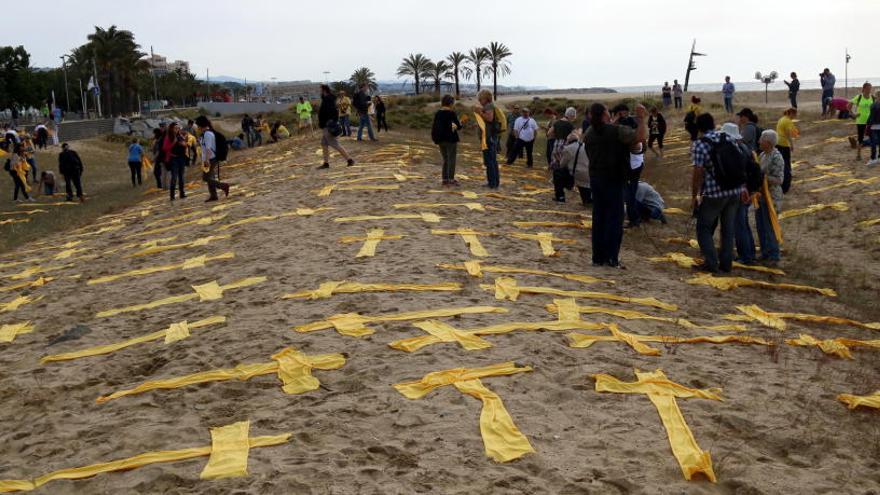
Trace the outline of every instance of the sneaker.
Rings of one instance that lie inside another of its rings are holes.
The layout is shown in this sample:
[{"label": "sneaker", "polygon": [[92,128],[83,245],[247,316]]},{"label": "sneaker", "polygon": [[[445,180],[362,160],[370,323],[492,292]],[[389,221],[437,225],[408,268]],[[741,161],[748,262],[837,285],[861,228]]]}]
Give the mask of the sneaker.
[{"label": "sneaker", "polygon": [[869,160],[866,164],[866,166],[872,166],[880,164],[880,159],[871,159],[873,160]]},{"label": "sneaker", "polygon": [[856,137],[854,136],[849,136],[848,139],[852,149],[857,149],[858,147],[858,141]]},{"label": "sneaker", "polygon": [[461,184],[455,179],[453,179],[449,181],[449,184],[453,186],[458,186]]},{"label": "sneaker", "polygon": [[317,167],[317,169],[326,169],[330,168],[330,167],[329,163],[324,162],[321,166]]},{"label": "sneaker", "polygon": [[216,197],[210,197],[204,201],[207,203],[208,202],[214,202],[218,201],[218,198]]},{"label": "sneaker", "polygon": [[694,270],[701,272],[706,272],[714,274],[718,274],[718,269],[710,266],[705,263],[701,263],[701,264],[694,266]]},{"label": "sneaker", "polygon": [[[347,164],[348,167],[354,166],[355,165],[355,161],[352,159],[348,159]],[[328,166],[329,168],[329,165]]]},{"label": "sneaker", "polygon": [[565,198],[563,197],[561,198],[554,198],[553,201],[559,203],[565,203]]},{"label": "sneaker", "polygon": [[228,197],[230,188],[231,187],[227,184],[222,184],[224,185],[220,186],[223,191],[225,195],[225,197]]}]

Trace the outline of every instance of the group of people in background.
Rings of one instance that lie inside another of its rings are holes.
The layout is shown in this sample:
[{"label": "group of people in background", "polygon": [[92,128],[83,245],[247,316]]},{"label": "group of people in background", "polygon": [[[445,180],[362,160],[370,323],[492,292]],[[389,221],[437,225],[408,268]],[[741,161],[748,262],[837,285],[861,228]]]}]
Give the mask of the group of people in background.
[{"label": "group of people in background", "polygon": [[[13,184],[13,202],[34,201],[31,183],[36,184],[38,193],[52,197],[56,192],[55,172],[47,168],[39,172],[35,152],[39,149],[45,149],[47,129],[38,125],[32,134],[17,131],[14,126],[4,125],[2,140],[0,140],[0,158],[3,162],[5,171],[9,174]],[[81,202],[85,200],[81,180],[84,169],[82,161],[77,152],[71,149],[67,143],[63,143],[58,158],[58,168],[65,181],[67,201],[73,201],[74,194]]]}]

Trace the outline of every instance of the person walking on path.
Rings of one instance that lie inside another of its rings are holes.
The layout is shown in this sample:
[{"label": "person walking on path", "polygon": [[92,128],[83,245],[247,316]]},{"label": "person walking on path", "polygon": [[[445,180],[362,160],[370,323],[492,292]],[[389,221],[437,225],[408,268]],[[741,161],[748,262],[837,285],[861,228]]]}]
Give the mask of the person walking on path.
[{"label": "person walking on path", "polygon": [[[513,129],[516,120],[521,114],[519,105],[514,104],[511,111],[506,114],[507,126],[508,129]],[[506,139],[505,148],[508,158],[512,153],[515,146],[516,140],[513,132],[509,132]],[[523,158],[523,153],[521,149],[519,158]]]},{"label": "person walking on path", "polygon": [[856,160],[862,161],[862,150],[871,113],[871,108],[875,101],[872,95],[873,86],[868,82],[864,82],[861,93],[853,98],[848,106],[850,113],[855,117],[857,133],[855,143],[852,142],[852,136],[850,139],[852,143],[857,151],[857,155]]},{"label": "person walking on path", "polygon": [[76,194],[81,203],[85,201],[82,189],[81,179],[84,169],[83,164],[77,152],[69,148],[68,143],[62,143],[62,151],[59,155],[58,159],[59,163],[59,171],[65,179],[66,201],[73,201],[73,189],[75,188]]},{"label": "person walking on path", "polygon": [[784,79],[784,82],[788,88],[789,93],[789,97],[790,103],[792,108],[798,108],[797,100],[798,94],[800,90],[800,82],[796,73],[795,72],[791,72],[790,76],[792,80],[790,82]]},{"label": "person walking on path", "polygon": [[[666,121],[664,117],[657,107],[652,107],[648,123],[649,130],[648,147],[656,156],[663,157],[664,139],[667,129]],[[659,152],[653,148],[656,141],[659,151]],[[664,104],[666,107],[670,106]]]},{"label": "person walking on path", "polygon": [[351,137],[352,133],[351,128],[351,109],[352,103],[350,98],[346,94],[344,90],[339,90],[337,98],[337,106],[339,114],[339,122],[342,129],[342,136],[347,137]]},{"label": "person walking on path", "polygon": [[202,149],[202,160],[203,180],[207,184],[209,191],[209,197],[206,202],[218,201],[217,189],[223,190],[225,196],[229,196],[230,185],[219,180],[219,169],[220,163],[226,159],[228,151],[228,146],[225,137],[214,131],[210,120],[205,116],[199,116],[196,120],[196,124],[202,134],[200,141]]},{"label": "person walking on path", "polygon": [[376,114],[377,126],[376,132],[378,133],[384,128],[385,132],[388,133],[388,127],[386,117],[386,105],[381,96],[378,95],[374,97],[374,106]]},{"label": "person walking on path", "polygon": [[[565,180],[567,167],[565,163],[565,154],[569,143],[579,137],[575,132],[574,122],[578,114],[574,107],[568,107],[565,111],[563,118],[556,120],[548,132],[548,140],[554,143],[549,155],[549,163],[552,174],[554,190],[554,201],[562,203],[566,201],[565,192]],[[580,163],[582,171],[587,171],[588,159]],[[589,181],[587,177],[586,183],[588,188]]]},{"label": "person walking on path", "polygon": [[478,94],[478,105],[475,105],[474,110],[475,114],[482,119],[483,125],[481,131],[481,145],[483,156],[483,160],[486,171],[487,182],[486,187],[497,190],[500,186],[500,173],[497,161],[497,148],[498,141],[497,137],[500,126],[496,119],[496,112],[491,91],[487,90],[481,90]]},{"label": "person walking on path", "polygon": [[130,170],[132,186],[135,187],[142,184],[142,162],[143,164],[144,151],[137,139],[133,139],[128,148],[128,165]]},{"label": "person walking on path", "polygon": [[821,100],[822,108],[822,113],[826,114],[828,110],[828,106],[830,103],[834,96],[834,89],[836,82],[836,78],[827,67],[825,68],[821,74],[820,72],[820,80],[822,92]]},{"label": "person walking on path", "polygon": [[735,91],[735,85],[731,81],[730,75],[725,77],[725,82],[722,87],[723,98],[724,102],[725,110],[728,114],[734,114],[734,108],[733,104]]},{"label": "person walking on path", "polygon": [[459,140],[458,132],[462,126],[453,108],[455,101],[451,95],[444,95],[441,100],[441,109],[436,112],[432,126],[432,140],[439,148],[442,160],[442,186],[459,185],[455,177],[455,173],[457,154],[457,144]]},{"label": "person walking on path", "polygon": [[323,155],[323,164],[317,168],[322,169],[329,168],[329,149],[331,147],[341,154],[347,161],[347,166],[353,166],[355,162],[343,147],[339,144],[337,139],[342,133],[342,129],[338,121],[339,117],[339,113],[335,96],[329,86],[321,84],[321,101],[318,113],[318,125],[322,132],[321,144]]},{"label": "person walking on path", "polygon": [[672,89],[667,80],[664,84],[662,88],[662,100],[664,108],[668,109],[672,104]]},{"label": "person walking on path", "polygon": [[19,191],[22,193],[25,201],[33,201],[29,194],[30,189],[27,176],[30,167],[26,159],[22,143],[16,143],[13,148],[11,157],[8,162],[9,166],[8,170],[13,181],[14,185],[13,201],[18,202]]},{"label": "person walking on path", "polygon": [[[692,205],[696,220],[697,239],[704,261],[697,269],[711,273],[730,272],[732,268],[735,232],[735,221],[740,202],[747,193],[744,176],[742,184],[736,185],[729,184],[723,185],[716,179],[717,171],[736,165],[726,163],[730,159],[741,158],[743,169],[746,161],[735,147],[732,154],[724,152],[726,147],[736,146],[727,136],[716,131],[714,119],[710,113],[704,113],[697,118],[696,125],[702,137],[693,144]],[[720,256],[714,242],[714,233],[719,223],[721,228]]]},{"label": "person walking on path", "polygon": [[674,82],[672,90],[674,98],[674,105],[675,109],[683,109],[683,98],[684,92],[682,87],[679,83],[677,79]]},{"label": "person walking on path", "polygon": [[783,194],[787,194],[790,189],[792,181],[792,154],[794,150],[794,144],[795,140],[799,135],[799,131],[795,125],[794,120],[798,113],[797,109],[791,108],[784,112],[782,116],[777,123],[776,130],[778,143],[777,148],[780,152],[784,160],[784,178],[782,184],[782,190]]},{"label": "person walking on path", "polygon": [[182,200],[186,198],[185,189],[185,169],[189,160],[187,153],[188,149],[185,131],[176,126],[172,127],[177,131],[172,135],[173,143],[170,149],[170,178],[169,189],[171,202],[175,200],[175,189],[179,187],[179,196]]},{"label": "person walking on path", "polygon": [[780,251],[779,246],[782,239],[777,236],[778,222],[778,215],[782,209],[783,193],[782,185],[784,178],[785,163],[782,155],[777,147],[778,134],[771,130],[765,130],[759,139],[761,153],[759,161],[764,178],[762,190],[757,196],[758,203],[755,215],[757,233],[761,249],[760,261],[771,264],[776,264],[780,259]]},{"label": "person walking on path", "polygon": [[362,85],[354,96],[353,102],[352,103],[358,114],[359,122],[357,136],[357,141],[363,141],[363,128],[367,129],[369,139],[372,141],[378,141],[374,136],[371,122],[369,112],[371,100],[368,93],[368,89],[366,85]]},{"label": "person walking on path", "polygon": [[507,158],[507,165],[512,165],[523,148],[525,149],[527,164],[528,169],[533,167],[533,150],[535,141],[539,128],[537,123],[531,116],[529,108],[523,108],[521,112],[521,116],[517,118],[511,131],[515,138],[515,143],[513,153],[509,154]]},{"label": "person walking on path", "polygon": [[178,123],[172,122],[168,127],[163,138],[161,148],[161,155],[162,159],[161,163],[163,188],[169,188],[172,184],[175,167],[175,156],[174,152],[179,152],[180,148],[175,146],[180,142],[180,127]]},{"label": "person walking on path", "polygon": [[624,207],[624,187],[630,168],[630,154],[634,147],[644,142],[648,136],[647,120],[649,114],[643,105],[637,105],[635,109],[637,129],[614,122],[606,106],[600,103],[594,103],[590,108],[590,126],[583,140],[589,162],[590,186],[593,200],[592,251],[592,262],[594,266],[606,266],[621,268],[619,253],[623,235]]}]

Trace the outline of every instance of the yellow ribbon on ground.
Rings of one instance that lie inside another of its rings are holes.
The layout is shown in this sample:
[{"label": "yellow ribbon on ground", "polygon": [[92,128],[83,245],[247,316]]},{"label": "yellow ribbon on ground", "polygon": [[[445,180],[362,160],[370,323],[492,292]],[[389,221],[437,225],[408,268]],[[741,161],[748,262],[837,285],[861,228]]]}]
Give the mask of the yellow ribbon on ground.
[{"label": "yellow ribbon on ground", "polygon": [[623,382],[607,374],[592,375],[596,382],[595,388],[596,392],[604,392],[630,394],[646,394],[656,408],[667,433],[672,451],[680,466],[685,479],[690,480],[697,474],[704,474],[712,483],[716,482],[710,454],[699,447],[676,402],[676,398],[697,398],[721,401],[720,389],[708,389],[704,390],[689,388],[669,380],[660,369],[652,373],[644,373],[636,370],[637,382]]},{"label": "yellow ribbon on ground", "polygon": [[188,259],[181,263],[166,265],[155,266],[146,268],[133,270],[119,274],[90,279],[86,285],[92,285],[111,282],[122,278],[133,277],[180,269],[185,270],[204,267],[207,262],[211,261],[232,259],[236,255],[232,252],[228,252],[213,256],[208,256],[204,255]]},{"label": "yellow ribbon on ground", "polygon": [[825,192],[831,190],[850,186],[855,185],[867,185],[875,183],[880,181],[880,176],[877,176],[866,179],[860,179],[856,178],[848,179],[844,181],[824,187],[810,190],[808,192],[812,193],[816,193]]},{"label": "yellow ribbon on ground", "polygon": [[459,391],[482,401],[480,420],[480,429],[486,455],[498,462],[509,462],[534,451],[528,440],[516,426],[506,409],[500,397],[482,384],[480,378],[511,375],[531,371],[529,366],[520,367],[511,361],[494,365],[472,369],[459,368],[429,373],[420,380],[395,384],[394,388],[408,399],[421,399],[435,389],[443,386],[452,385]]},{"label": "yellow ribbon on ground", "polygon": [[588,306],[581,306],[577,304],[575,299],[556,299],[553,304],[546,305],[547,312],[557,313],[560,321],[580,320],[580,314],[604,314],[629,320],[651,320],[671,323],[685,328],[697,330],[726,331],[742,332],[747,330],[744,325],[697,325],[684,318],[664,317],[656,316],[630,310]]},{"label": "yellow ribbon on ground", "polygon": [[458,316],[466,314],[507,313],[508,309],[497,307],[485,306],[450,308],[404,312],[373,316],[367,316],[351,313],[333,315],[325,320],[294,327],[295,332],[304,333],[334,328],[339,334],[356,337],[360,337],[372,334],[374,330],[367,328],[364,324],[371,323],[398,321],[423,320],[438,318]]},{"label": "yellow ribbon on ground", "polygon": [[378,216],[367,215],[359,216],[334,218],[334,222],[342,223],[366,221],[386,220],[397,219],[416,219],[421,220],[427,223],[439,223],[443,217],[430,213],[421,213],[419,214],[397,214]]},{"label": "yellow ribbon on ground", "polygon": [[368,230],[366,237],[356,237],[348,236],[340,238],[339,242],[346,244],[358,242],[365,242],[357,254],[356,258],[375,256],[376,249],[379,243],[383,240],[395,240],[402,239],[404,235],[385,235],[384,229],[378,228],[376,229]]},{"label": "yellow ribbon on ground", "polygon": [[573,216],[583,218],[585,219],[592,218],[588,215],[583,213],[563,211],[552,210],[540,209],[524,209],[523,212],[530,213],[538,213],[558,215],[565,216]]},{"label": "yellow ribbon on ground", "polygon": [[23,218],[21,219],[12,219],[0,220],[0,225],[15,224],[24,223],[28,223],[32,220],[29,218]]},{"label": "yellow ribbon on ground", "polygon": [[694,239],[689,239],[678,237],[674,237],[672,238],[668,238],[664,239],[664,242],[672,244],[686,245],[697,250],[699,247],[698,241]]},{"label": "yellow ribbon on ground", "polygon": [[35,328],[31,321],[26,321],[26,322],[15,324],[3,324],[0,328],[0,343],[10,343],[19,335],[31,333]]},{"label": "yellow ribbon on ground", "polygon": [[487,232],[482,232],[467,228],[455,230],[442,230],[432,229],[431,232],[434,235],[459,235],[468,247],[470,251],[474,256],[485,257],[491,256],[480,242],[478,236],[494,236],[498,234]]},{"label": "yellow ribbon on ground", "polygon": [[412,179],[424,179],[423,176],[412,174],[397,173],[390,175],[386,175],[363,177],[338,181],[335,184],[352,184],[377,180],[388,180],[392,179],[398,182],[405,182]]},{"label": "yellow ribbon on ground", "polygon": [[[793,184],[801,184],[805,183],[818,181],[830,178],[852,177],[853,173],[849,171],[839,171],[835,172],[830,172],[824,173],[820,175],[798,180],[793,182]],[[828,166],[818,165],[813,168],[821,170],[830,170],[827,168],[821,168]]]},{"label": "yellow ribbon on ground", "polygon": [[673,207],[671,208],[667,208],[663,210],[663,213],[669,215],[669,214],[676,215],[688,215],[688,213],[682,209]]},{"label": "yellow ribbon on ground", "polygon": [[741,277],[716,277],[706,273],[701,273],[686,281],[690,285],[703,285],[726,291],[742,287],[755,287],[764,289],[785,290],[800,292],[807,292],[822,295],[829,297],[836,297],[837,293],[833,289],[825,288],[818,288],[810,286],[781,283],[772,283],[754,280]]},{"label": "yellow ribbon on ground", "polygon": [[662,302],[653,297],[645,298],[636,298],[598,292],[582,291],[571,291],[545,287],[538,287],[518,286],[516,279],[505,277],[496,278],[494,285],[480,284],[481,288],[488,291],[494,291],[496,299],[503,300],[517,301],[521,293],[554,295],[563,297],[608,300],[617,302],[648,306],[670,311],[674,311],[678,309],[677,305]]},{"label": "yellow ribbon on ground", "polygon": [[[231,442],[232,438],[240,439],[240,435],[232,435],[233,431],[239,432],[242,428],[237,423],[226,427],[212,429],[212,446],[197,447],[179,450],[151,452],[119,460],[80,467],[59,470],[31,480],[0,480],[0,493],[8,493],[34,490],[51,481],[58,480],[75,480],[88,478],[104,473],[129,470],[153,464],[181,461],[199,457],[210,456],[208,466],[214,465],[210,471],[207,466],[201,475],[201,479],[208,479],[232,476],[246,475],[246,471],[239,475],[242,458],[242,448],[241,444]],[[279,435],[247,438],[247,449],[280,445],[288,442],[292,434],[288,433]],[[215,461],[214,447],[219,445],[222,451],[218,453]],[[244,450],[244,459],[245,465],[247,460],[247,450]],[[214,430],[219,430],[215,437]],[[243,429],[247,432],[247,425]],[[224,429],[234,427],[230,430]]]},{"label": "yellow ribbon on ground", "polygon": [[245,218],[223,226],[218,229],[218,231],[223,231],[243,225],[266,221],[270,221],[295,216],[311,216],[322,211],[335,209],[333,208],[321,207],[316,209],[306,208],[298,208],[294,211],[275,215],[268,215],[251,217]]},{"label": "yellow ribbon on ground", "polygon": [[51,277],[41,277],[35,280],[23,282],[20,283],[2,287],[0,287],[0,293],[12,291],[21,289],[26,288],[33,288],[42,286],[55,279]]},{"label": "yellow ribbon on ground", "polygon": [[334,191],[374,191],[397,190],[401,187],[398,185],[375,185],[371,186],[367,185],[357,185],[341,186],[333,184],[316,191],[317,196],[322,197],[328,196]]},{"label": "yellow ribbon on ground", "polygon": [[127,256],[128,258],[145,256],[173,250],[204,246],[214,241],[232,238],[230,234],[223,234],[225,235],[210,236],[202,237],[194,241],[190,242],[160,246],[156,246],[148,247],[144,249]]},{"label": "yellow ribbon on ground", "polygon": [[264,277],[252,277],[227,285],[221,286],[215,281],[205,284],[192,286],[195,293],[170,297],[147,303],[103,311],[96,314],[97,318],[107,317],[129,312],[135,312],[156,307],[199,299],[201,302],[221,299],[224,291],[255,285],[263,282],[268,278]]},{"label": "yellow ribbon on ground", "polygon": [[17,215],[32,215],[42,213],[47,213],[49,210],[35,209],[34,210],[18,211],[4,212],[0,212],[0,216]]},{"label": "yellow ribbon on ground", "polygon": [[459,283],[427,284],[364,284],[356,282],[338,281],[323,282],[316,290],[303,290],[298,292],[283,295],[281,299],[309,299],[314,300],[328,298],[335,294],[348,293],[374,292],[431,291],[460,291],[463,286]]},{"label": "yellow ribbon on ground", "polygon": [[324,354],[308,356],[288,347],[272,356],[273,361],[268,363],[240,364],[233,368],[212,370],[169,379],[147,381],[131,389],[118,391],[106,396],[99,397],[96,402],[100,404],[123,397],[140,394],[154,390],[163,390],[180,388],[195,384],[234,380],[246,381],[257,376],[277,374],[282,383],[284,392],[290,394],[298,394],[318,389],[321,384],[311,374],[311,369],[332,370],[340,368],[345,364],[345,356],[341,354]]},{"label": "yellow ribbon on ground", "polygon": [[226,323],[226,316],[215,316],[189,323],[185,320],[170,325],[169,328],[113,344],[104,345],[87,348],[82,350],[46,356],[41,359],[41,364],[71,360],[107,354],[136,345],[163,339],[165,344],[176,342],[189,336],[189,330]]},{"label": "yellow ribbon on ground", "polygon": [[538,200],[529,197],[515,196],[511,196],[498,193],[487,193],[482,196],[489,198],[499,199],[518,202],[537,203]]},{"label": "yellow ribbon on ground", "polygon": [[665,336],[649,336],[632,334],[622,331],[615,323],[607,326],[612,335],[609,336],[584,335],[577,333],[570,333],[566,335],[569,339],[569,346],[575,348],[587,348],[598,342],[622,342],[628,345],[639,354],[651,356],[659,356],[661,351],[644,344],[646,343],[677,344],[689,344],[704,343],[719,344],[734,343],[771,346],[770,342],[761,338],[737,335],[723,336],[707,336],[687,337]]},{"label": "yellow ribbon on ground", "polygon": [[482,261],[472,260],[460,265],[456,264],[441,263],[437,265],[440,268],[446,269],[467,271],[469,275],[478,278],[482,278],[483,272],[492,273],[510,273],[527,274],[560,278],[590,284],[601,282],[612,284],[616,283],[611,280],[597,278],[587,275],[558,273],[539,270],[520,268],[498,265],[485,265]]},{"label": "yellow ribbon on ground", "polygon": [[210,225],[223,219],[228,215],[226,214],[221,214],[217,215],[210,215],[197,219],[168,226],[131,234],[125,237],[126,239],[131,238],[158,234],[173,230],[191,226],[205,226]]},{"label": "yellow ribbon on ground", "polygon": [[11,267],[18,266],[24,264],[33,263],[39,261],[35,258],[24,260],[19,261],[5,262],[0,263],[0,269],[3,269]]},{"label": "yellow ribbon on ground", "polygon": [[[652,262],[667,262],[674,263],[683,268],[694,268],[702,263],[702,259],[693,258],[683,253],[671,252],[659,257],[649,257],[648,260]],[[755,265],[747,265],[737,262],[733,262],[733,266],[741,269],[771,274],[784,276],[785,272],[779,269]]]},{"label": "yellow ribbon on ground", "polygon": [[856,227],[864,228],[879,224],[880,224],[880,218],[875,218],[877,219],[872,219],[858,222]]},{"label": "yellow ribbon on ground", "polygon": [[841,394],[836,398],[847,405],[849,409],[854,409],[860,406],[880,409],[880,391],[877,391],[872,394],[865,396],[859,396],[848,394]]},{"label": "yellow ribbon on ground", "polygon": [[538,242],[544,256],[553,257],[559,255],[559,252],[554,249],[553,242],[572,244],[577,242],[573,240],[557,238],[552,233],[542,232],[535,235],[531,234],[513,233],[508,236],[518,239],[536,241]]},{"label": "yellow ribbon on ground", "polygon": [[485,211],[486,209],[482,204],[478,203],[402,203],[391,205],[396,209],[419,208],[444,208],[463,207],[473,211]]},{"label": "yellow ribbon on ground", "polygon": [[8,278],[14,280],[21,280],[42,273],[46,273],[72,267],[73,265],[70,264],[66,265],[55,265],[46,267],[38,266],[34,266],[26,269],[16,274],[0,276],[0,278]]},{"label": "yellow ribbon on ground", "polygon": [[790,345],[797,346],[816,346],[826,354],[833,355],[846,359],[854,359],[851,353],[851,348],[866,347],[880,350],[880,339],[872,340],[860,340],[841,338],[819,340],[807,334],[800,334],[798,339],[787,339],[785,342]]},{"label": "yellow ribbon on ground", "polygon": [[480,196],[476,192],[470,191],[462,191],[440,190],[429,190],[428,193],[439,194],[448,194],[459,195],[466,199],[476,199]]},{"label": "yellow ribbon on ground", "polygon": [[31,296],[19,296],[14,299],[8,302],[4,303],[0,303],[0,313],[12,312],[20,308],[21,306],[33,303],[41,300],[44,296],[33,297]]},{"label": "yellow ribbon on ground", "polygon": [[588,230],[592,228],[592,220],[583,219],[579,223],[567,222],[537,221],[516,221],[512,224],[518,228],[548,227],[553,228],[572,228]]},{"label": "yellow ribbon on ground", "polygon": [[743,315],[725,315],[724,319],[735,321],[757,321],[767,327],[782,331],[787,327],[785,321],[776,314],[766,312],[756,305],[750,305],[748,306],[742,305],[736,307]]},{"label": "yellow ribbon on ground", "polygon": [[827,209],[832,209],[838,211],[848,211],[850,206],[845,202],[836,202],[838,203],[824,204],[815,204],[804,208],[789,210],[783,212],[778,215],[780,220],[813,213]]}]

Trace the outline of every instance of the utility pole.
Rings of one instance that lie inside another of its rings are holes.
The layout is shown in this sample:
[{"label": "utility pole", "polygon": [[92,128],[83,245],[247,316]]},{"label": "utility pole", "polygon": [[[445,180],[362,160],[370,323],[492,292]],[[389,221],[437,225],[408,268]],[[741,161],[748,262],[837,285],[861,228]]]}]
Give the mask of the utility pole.
[{"label": "utility pole", "polygon": [[848,100],[848,66],[850,62],[851,58],[851,57],[848,52],[848,47],[845,52],[845,96]]},{"label": "utility pole", "polygon": [[96,106],[99,118],[103,116],[101,108],[100,93],[100,89],[99,82],[97,76],[95,58],[92,59],[93,70],[94,84],[97,89],[95,93]]},{"label": "utility pole", "polygon": [[87,106],[87,101],[86,96],[82,88],[82,80],[78,78],[79,88],[79,93],[82,103],[83,119],[88,119]]},{"label": "utility pole", "polygon": [[[150,51],[151,57],[150,61],[152,78],[154,93],[154,101],[158,103],[158,95],[156,77],[155,69],[154,64],[154,60],[155,56],[154,55],[153,47],[151,44]],[[150,109],[152,110],[152,105],[150,105]]]},{"label": "utility pole", "polygon": [[65,93],[66,101],[65,99],[66,104],[65,111],[70,111],[70,106],[69,95],[67,75],[66,68],[66,62],[65,58],[69,56],[66,55],[59,56],[62,60],[62,66],[64,77]]},{"label": "utility pole", "polygon": [[697,68],[694,61],[694,57],[699,56],[706,56],[706,54],[696,52],[695,49],[696,41],[694,38],[688,64],[688,68],[686,74],[685,82],[684,87],[684,91],[687,92],[689,84],[689,79],[691,71],[696,70]]}]

